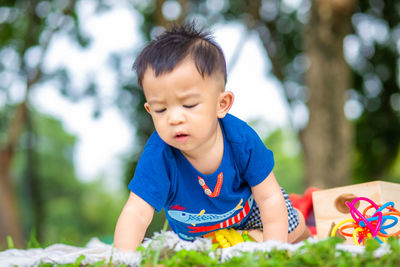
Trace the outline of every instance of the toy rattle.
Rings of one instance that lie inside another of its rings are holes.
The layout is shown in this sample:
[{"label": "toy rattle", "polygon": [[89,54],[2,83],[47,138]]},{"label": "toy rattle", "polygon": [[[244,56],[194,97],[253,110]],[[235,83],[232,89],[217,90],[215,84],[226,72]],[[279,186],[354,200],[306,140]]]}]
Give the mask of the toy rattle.
[{"label": "toy rattle", "polygon": [[[388,233],[387,230],[395,226],[399,222],[400,212],[394,208],[394,202],[388,202],[383,205],[378,205],[370,199],[365,197],[357,197],[351,203],[346,201],[346,205],[350,208],[350,213],[353,218],[346,219],[335,225],[331,232],[331,237],[335,236],[338,229],[342,236],[352,237],[355,244],[360,246],[361,242],[364,246],[367,238],[374,239],[381,243],[385,242],[388,237],[400,235],[400,230],[393,233]],[[355,204],[359,201],[366,201],[370,204],[362,213],[355,208]],[[375,212],[371,215],[367,215],[367,212],[371,209],[375,209]],[[353,233],[346,232],[345,229],[353,229]]]}]

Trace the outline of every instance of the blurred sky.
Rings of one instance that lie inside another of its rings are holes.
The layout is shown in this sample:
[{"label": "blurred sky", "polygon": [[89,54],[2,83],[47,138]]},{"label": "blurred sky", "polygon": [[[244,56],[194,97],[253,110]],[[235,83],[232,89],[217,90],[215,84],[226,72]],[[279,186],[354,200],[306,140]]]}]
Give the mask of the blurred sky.
[{"label": "blurred sky", "polygon": [[[118,183],[111,182],[120,180],[122,170],[118,156],[127,153],[132,146],[132,130],[117,107],[107,107],[99,119],[92,119],[94,101],[86,99],[73,104],[62,97],[53,89],[50,83],[40,90],[33,91],[33,97],[36,107],[43,112],[50,114],[62,120],[66,130],[79,137],[75,157],[78,177],[82,180],[89,181],[94,179],[100,175],[104,175],[110,186],[119,187]],[[125,51],[132,53],[132,62],[134,58],[133,52],[144,44],[139,32],[140,16],[133,14],[131,10],[125,8],[123,3],[116,2],[112,9],[99,15],[94,15],[94,4],[90,1],[81,1],[79,12],[84,31],[93,39],[89,49],[83,50],[69,40],[67,36],[59,35],[52,44],[44,65],[50,70],[65,65],[73,73],[72,82],[78,86],[85,83],[90,75],[95,77],[99,84],[102,98],[113,100],[116,95],[116,79],[115,74],[111,69],[108,59],[111,53]],[[274,129],[278,126],[287,125],[289,113],[279,85],[270,74],[270,66],[261,43],[255,33],[246,33],[245,28],[238,24],[215,25],[211,29],[224,52],[229,66],[234,52],[240,42],[244,43],[239,57],[232,69],[228,69],[229,75],[227,89],[235,93],[235,100],[231,113],[247,121],[260,118],[266,122],[263,127],[256,129],[261,135]]]}]

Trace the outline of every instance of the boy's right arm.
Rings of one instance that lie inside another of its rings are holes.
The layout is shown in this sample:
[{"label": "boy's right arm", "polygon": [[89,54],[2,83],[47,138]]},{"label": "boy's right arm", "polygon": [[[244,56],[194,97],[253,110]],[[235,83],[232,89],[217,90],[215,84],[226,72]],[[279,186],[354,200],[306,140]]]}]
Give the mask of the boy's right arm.
[{"label": "boy's right arm", "polygon": [[154,208],[137,195],[131,192],[129,197],[120,215],[117,223],[114,235],[114,244],[115,248],[127,251],[130,250],[136,251],[137,248],[141,243],[144,237],[146,230],[150,223],[153,217],[154,212]]}]

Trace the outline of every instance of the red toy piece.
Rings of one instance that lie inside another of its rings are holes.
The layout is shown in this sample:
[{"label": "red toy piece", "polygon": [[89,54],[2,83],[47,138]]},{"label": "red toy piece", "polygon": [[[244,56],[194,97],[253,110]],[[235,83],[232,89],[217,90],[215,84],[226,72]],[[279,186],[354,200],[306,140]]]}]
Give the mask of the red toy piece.
[{"label": "red toy piece", "polygon": [[305,219],[307,227],[308,227],[312,235],[316,235],[316,231],[314,213],[313,211],[312,192],[319,190],[315,187],[311,187],[307,189],[303,195],[293,193],[289,194],[289,199],[291,200],[293,207],[294,207],[300,211],[303,215]]}]

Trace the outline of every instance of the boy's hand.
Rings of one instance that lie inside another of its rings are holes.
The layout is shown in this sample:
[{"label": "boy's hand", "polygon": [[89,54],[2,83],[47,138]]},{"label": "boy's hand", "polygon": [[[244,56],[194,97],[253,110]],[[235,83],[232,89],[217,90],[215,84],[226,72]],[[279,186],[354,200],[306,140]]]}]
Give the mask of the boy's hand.
[{"label": "boy's hand", "polygon": [[144,237],[146,231],[153,217],[154,212],[154,208],[137,195],[131,192],[129,197],[121,213],[116,226],[114,237],[114,244],[115,248],[123,250],[131,250],[136,251],[137,248],[141,243]]},{"label": "boy's hand", "polygon": [[252,192],[255,200],[258,205],[260,212],[261,219],[263,224],[263,241],[270,240],[275,240],[284,242],[288,242],[288,215],[286,206],[284,198],[282,192],[272,171],[265,180],[256,186],[252,187]]}]

